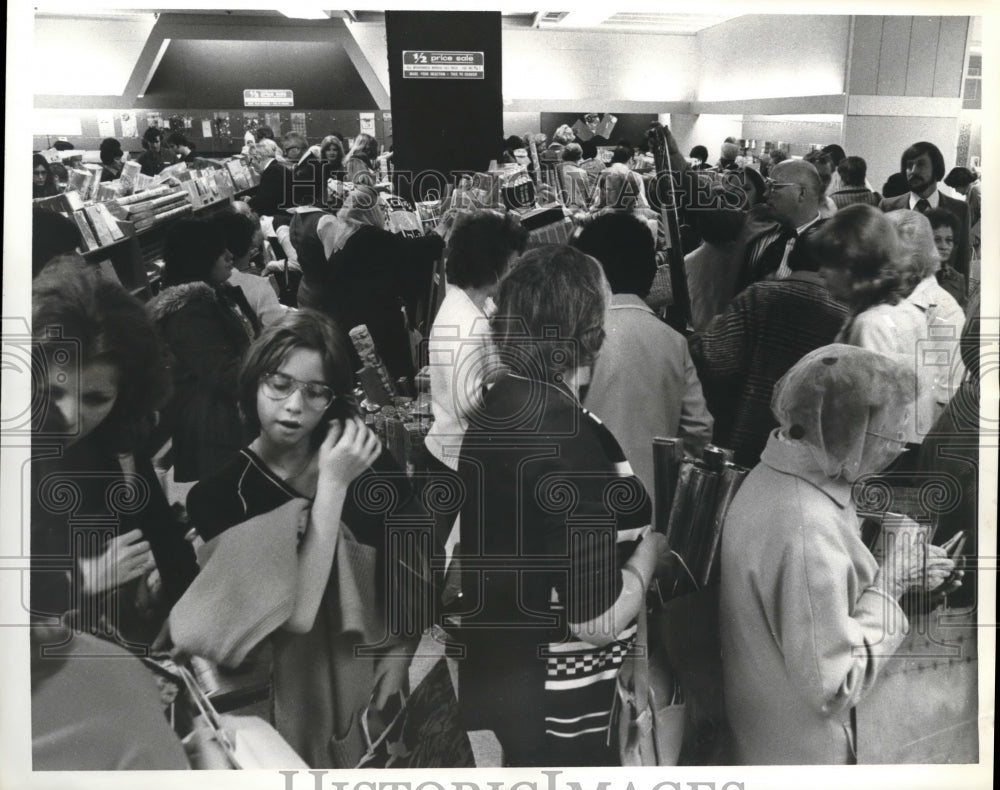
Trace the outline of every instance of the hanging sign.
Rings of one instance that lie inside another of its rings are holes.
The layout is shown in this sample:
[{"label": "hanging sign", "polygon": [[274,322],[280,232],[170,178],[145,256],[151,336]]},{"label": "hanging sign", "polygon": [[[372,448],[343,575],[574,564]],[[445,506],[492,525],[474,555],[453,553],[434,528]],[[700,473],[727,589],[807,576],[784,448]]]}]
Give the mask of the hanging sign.
[{"label": "hanging sign", "polygon": [[293,90],[289,89],[246,89],[243,91],[245,107],[290,107],[294,106]]},{"label": "hanging sign", "polygon": [[413,51],[403,50],[403,77],[421,79],[484,79],[484,51]]}]

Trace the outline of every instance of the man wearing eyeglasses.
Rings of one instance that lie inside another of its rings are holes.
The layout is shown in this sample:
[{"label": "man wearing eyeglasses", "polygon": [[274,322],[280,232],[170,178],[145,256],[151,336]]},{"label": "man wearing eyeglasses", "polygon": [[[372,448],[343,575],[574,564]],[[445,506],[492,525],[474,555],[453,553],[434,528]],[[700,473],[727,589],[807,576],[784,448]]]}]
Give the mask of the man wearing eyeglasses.
[{"label": "man wearing eyeglasses", "polygon": [[[801,160],[785,160],[772,169],[770,178],[766,179],[765,210],[754,209],[748,213],[759,217],[749,217],[739,240],[746,242],[736,247],[743,251],[742,263],[737,274],[735,293],[739,293],[752,283],[768,278],[784,278],[790,273],[787,262],[798,236],[808,228],[820,221],[819,205],[823,190],[822,182],[816,169],[812,164]],[[761,220],[770,220],[770,225],[761,229]]]}]

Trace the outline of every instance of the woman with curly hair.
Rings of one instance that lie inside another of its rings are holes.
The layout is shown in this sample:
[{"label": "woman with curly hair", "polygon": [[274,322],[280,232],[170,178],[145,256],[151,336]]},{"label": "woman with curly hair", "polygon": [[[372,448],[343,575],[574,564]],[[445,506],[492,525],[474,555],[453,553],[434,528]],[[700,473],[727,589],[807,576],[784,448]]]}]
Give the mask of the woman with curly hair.
[{"label": "woman with curly hair", "polygon": [[34,380],[33,447],[53,450],[32,465],[32,577],[31,608],[37,615],[60,615],[72,611],[75,626],[134,647],[149,644],[157,634],[168,611],[197,573],[194,552],[172,514],[149,459],[141,451],[157,410],[169,394],[169,379],[162,344],[142,305],[119,287],[79,267],[52,266],[40,273],[33,283]]},{"label": "woman with curly hair", "polygon": [[[811,238],[811,247],[820,264],[819,272],[834,298],[848,304],[849,318],[836,341],[892,355],[905,361],[917,371],[919,385],[927,398],[929,384],[924,379],[931,373],[918,362],[918,345],[928,337],[927,324],[923,313],[906,297],[916,283],[904,283],[903,269],[906,256],[892,223],[883,212],[869,205],[853,204],[837,212]],[[915,414],[907,422],[906,441],[918,445],[922,439]],[[917,413],[923,409],[918,402]]]}]

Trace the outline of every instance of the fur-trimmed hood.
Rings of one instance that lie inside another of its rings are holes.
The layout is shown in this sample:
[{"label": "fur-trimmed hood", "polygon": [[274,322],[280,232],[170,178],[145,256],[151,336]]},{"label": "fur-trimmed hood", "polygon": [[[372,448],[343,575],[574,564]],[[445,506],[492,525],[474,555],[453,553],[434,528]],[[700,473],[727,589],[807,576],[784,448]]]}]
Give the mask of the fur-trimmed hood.
[{"label": "fur-trimmed hood", "polygon": [[218,300],[215,290],[207,283],[200,281],[196,281],[167,287],[147,303],[147,310],[152,319],[157,322],[179,311],[190,303],[198,301],[214,302]]}]

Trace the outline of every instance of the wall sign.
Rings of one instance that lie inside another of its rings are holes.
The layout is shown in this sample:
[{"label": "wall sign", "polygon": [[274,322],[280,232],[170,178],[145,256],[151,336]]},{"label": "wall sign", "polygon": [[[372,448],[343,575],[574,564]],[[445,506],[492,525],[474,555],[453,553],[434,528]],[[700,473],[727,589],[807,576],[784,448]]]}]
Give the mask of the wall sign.
[{"label": "wall sign", "polygon": [[293,90],[289,89],[246,89],[243,91],[245,107],[290,107],[294,106]]},{"label": "wall sign", "polygon": [[421,51],[403,50],[403,77],[414,79],[484,79],[484,53],[480,51]]}]

